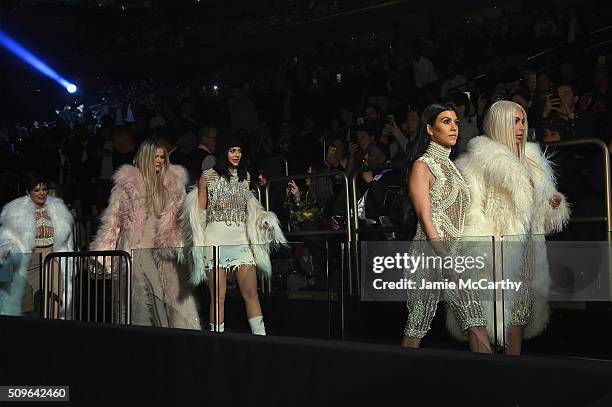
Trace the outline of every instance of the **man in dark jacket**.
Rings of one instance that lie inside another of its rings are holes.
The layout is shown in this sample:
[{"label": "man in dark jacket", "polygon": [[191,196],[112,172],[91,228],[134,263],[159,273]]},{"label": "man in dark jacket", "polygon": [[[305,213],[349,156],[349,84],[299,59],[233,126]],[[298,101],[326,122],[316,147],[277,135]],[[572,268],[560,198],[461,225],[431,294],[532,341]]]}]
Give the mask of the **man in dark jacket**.
[{"label": "man in dark jacket", "polygon": [[[361,228],[391,226],[387,223],[391,218],[389,200],[390,190],[401,189],[401,177],[397,170],[383,169],[378,171],[364,171],[361,175],[361,180],[357,183],[358,195],[357,212]],[[388,164],[390,155],[388,147],[384,144],[379,142],[373,142],[368,146],[365,161],[365,165],[376,168]],[[330,227],[337,230],[342,226],[338,220],[344,215],[344,196],[342,194],[335,203],[332,210],[333,216],[330,221]],[[384,240],[387,238],[382,234],[368,234],[365,240]]]}]

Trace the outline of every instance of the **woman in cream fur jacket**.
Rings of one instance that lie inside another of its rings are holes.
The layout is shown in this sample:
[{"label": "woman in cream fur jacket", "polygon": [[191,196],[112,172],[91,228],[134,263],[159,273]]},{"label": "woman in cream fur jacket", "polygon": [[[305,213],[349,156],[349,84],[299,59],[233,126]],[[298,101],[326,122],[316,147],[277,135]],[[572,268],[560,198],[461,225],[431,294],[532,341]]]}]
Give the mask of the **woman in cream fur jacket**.
[{"label": "woman in cream fur jacket", "polygon": [[[506,344],[506,354],[520,354],[522,341],[540,334],[544,329],[549,318],[548,298],[550,282],[549,270],[544,235],[561,231],[569,219],[569,207],[564,196],[557,191],[555,178],[550,163],[537,144],[526,142],[527,128],[527,117],[523,108],[514,102],[498,101],[491,106],[484,123],[484,135],[470,140],[466,153],[455,162],[471,190],[472,204],[466,216],[464,235],[467,241],[470,237],[494,236],[495,242],[504,241],[504,277],[523,282],[521,289],[515,294],[504,293],[504,338],[497,338],[500,344]],[[487,316],[489,336],[493,341],[493,301],[489,300],[482,303]],[[464,338],[450,312],[446,324],[456,338]],[[499,244],[496,243],[496,259],[500,259]],[[491,279],[491,272],[480,277]],[[496,267],[502,266],[498,260]]]}]

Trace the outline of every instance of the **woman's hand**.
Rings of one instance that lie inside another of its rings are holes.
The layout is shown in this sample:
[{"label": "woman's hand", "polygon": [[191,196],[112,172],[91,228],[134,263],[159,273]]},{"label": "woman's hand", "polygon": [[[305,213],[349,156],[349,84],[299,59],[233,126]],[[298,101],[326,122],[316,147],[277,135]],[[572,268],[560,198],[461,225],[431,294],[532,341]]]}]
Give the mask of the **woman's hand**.
[{"label": "woman's hand", "polygon": [[561,196],[559,194],[555,194],[550,200],[549,202],[551,207],[554,209],[558,208],[562,200]]},{"label": "woman's hand", "polygon": [[339,230],[340,228],[339,222],[338,221],[336,215],[335,215],[331,217],[329,223],[329,227],[334,230]]},{"label": "woman's hand", "polygon": [[300,192],[299,188],[293,180],[292,180],[290,181],[289,181],[287,189],[292,196],[295,201],[299,201],[300,199],[301,192]]}]

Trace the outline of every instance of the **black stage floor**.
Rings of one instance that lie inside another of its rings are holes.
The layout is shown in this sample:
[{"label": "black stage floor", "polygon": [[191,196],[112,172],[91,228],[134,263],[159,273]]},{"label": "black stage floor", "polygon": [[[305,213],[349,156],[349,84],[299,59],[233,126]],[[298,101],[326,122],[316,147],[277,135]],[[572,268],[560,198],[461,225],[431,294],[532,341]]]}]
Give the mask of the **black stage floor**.
[{"label": "black stage floor", "polygon": [[3,351],[0,362],[0,385],[70,385],[71,406],[139,406],[154,405],[187,406],[247,405],[260,406],[333,406],[356,405],[379,406],[412,404],[434,406],[451,405],[464,406],[612,406],[612,363],[595,360],[525,356],[479,355],[458,351],[434,349],[407,350],[394,346],[342,341],[216,333],[155,328],[116,326],[68,321],[53,321],[0,316],[0,332]]}]

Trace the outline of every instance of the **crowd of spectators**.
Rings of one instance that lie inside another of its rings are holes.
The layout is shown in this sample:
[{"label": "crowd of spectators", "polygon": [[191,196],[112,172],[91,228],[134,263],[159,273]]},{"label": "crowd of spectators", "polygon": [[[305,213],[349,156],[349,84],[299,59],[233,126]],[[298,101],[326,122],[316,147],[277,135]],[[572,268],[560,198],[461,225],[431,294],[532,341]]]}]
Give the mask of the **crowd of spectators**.
[{"label": "crowd of spectators", "polygon": [[[55,123],[0,124],[1,204],[24,192],[18,181],[23,172],[34,170],[44,173],[55,182],[56,190],[80,216],[97,216],[107,203],[113,171],[132,160],[140,141],[150,136],[160,138],[170,153],[170,162],[185,166],[194,184],[202,170],[213,166],[216,140],[231,134],[239,136],[246,147],[244,158],[255,182],[262,188],[271,179],[285,174],[281,156],[287,160],[290,175],[338,170],[350,177],[358,171],[359,218],[367,225],[412,227],[405,205],[405,175],[421,109],[434,100],[454,101],[460,122],[459,142],[453,152],[453,158],[465,151],[469,139],[481,133],[482,120],[488,105],[499,99],[510,99],[522,105],[529,114],[530,140],[542,143],[595,137],[609,145],[612,133],[610,116],[609,56],[605,53],[580,54],[577,50],[590,31],[610,23],[610,11],[598,1],[588,7],[557,10],[553,5],[476,21],[438,22],[429,36],[416,39],[401,38],[392,28],[391,35],[374,35],[366,44],[349,39],[306,47],[254,64],[232,64],[194,77],[177,80],[147,79],[99,88],[97,106],[81,106],[79,101],[59,109]],[[270,185],[270,205],[290,230],[342,229],[345,222],[343,178],[339,175]],[[560,44],[553,64],[526,58],[532,53]],[[576,158],[576,153],[558,157],[558,173],[573,182],[576,178],[562,166]],[[360,167],[396,164],[403,169],[362,171]],[[380,232],[375,238],[394,238],[398,235]],[[316,254],[315,238],[309,244]]]}]

